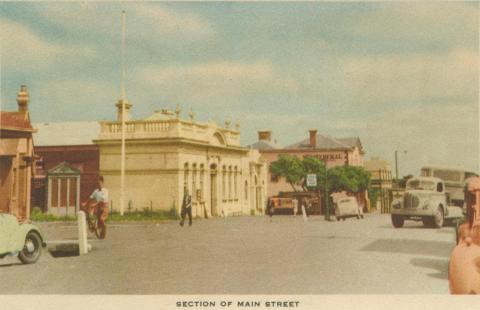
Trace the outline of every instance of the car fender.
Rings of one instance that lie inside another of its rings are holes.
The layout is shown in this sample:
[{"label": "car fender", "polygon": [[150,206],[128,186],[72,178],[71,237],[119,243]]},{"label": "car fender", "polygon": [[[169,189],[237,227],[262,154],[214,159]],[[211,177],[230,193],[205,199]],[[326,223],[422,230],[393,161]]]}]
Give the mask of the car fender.
[{"label": "car fender", "polygon": [[24,223],[26,224],[20,224],[19,228],[16,231],[11,237],[10,246],[11,252],[17,252],[22,250],[24,246],[26,237],[29,232],[32,231],[38,234],[40,237],[42,241],[42,246],[45,247],[46,245],[44,238],[40,231],[38,227],[32,224]]}]

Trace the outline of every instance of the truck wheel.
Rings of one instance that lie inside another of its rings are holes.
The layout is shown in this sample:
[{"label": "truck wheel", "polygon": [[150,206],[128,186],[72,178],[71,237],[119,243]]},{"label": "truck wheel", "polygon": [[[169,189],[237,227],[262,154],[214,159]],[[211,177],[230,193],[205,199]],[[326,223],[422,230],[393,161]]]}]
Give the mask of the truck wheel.
[{"label": "truck wheel", "polygon": [[435,214],[433,218],[433,226],[436,228],[440,228],[443,226],[444,222],[444,213],[442,207],[438,206],[437,208],[437,212]]},{"label": "truck wheel", "polygon": [[22,263],[27,264],[32,264],[36,262],[39,258],[41,254],[42,241],[40,236],[36,232],[30,231],[27,235],[25,239],[25,243],[23,248],[18,257]]},{"label": "truck wheel", "polygon": [[401,228],[404,224],[404,218],[398,215],[392,215],[391,217],[392,223],[395,228]]}]

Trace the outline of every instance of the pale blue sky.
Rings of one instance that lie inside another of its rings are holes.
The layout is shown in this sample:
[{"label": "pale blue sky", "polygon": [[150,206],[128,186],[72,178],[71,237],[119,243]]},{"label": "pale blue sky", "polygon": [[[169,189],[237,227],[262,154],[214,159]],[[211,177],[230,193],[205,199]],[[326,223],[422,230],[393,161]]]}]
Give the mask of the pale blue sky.
[{"label": "pale blue sky", "polygon": [[394,150],[408,150],[400,158],[400,172],[418,174],[419,167],[427,164],[478,169],[478,3],[438,2],[351,3],[345,2],[281,3],[119,3],[75,2],[71,3],[0,3],[1,61],[1,109],[16,109],[15,96],[20,84],[27,84],[31,94],[31,116],[34,122],[115,119],[115,103],[120,93],[120,15],[123,8],[127,13],[127,97],[132,102],[134,118],[145,117],[155,110],[180,104],[186,114],[191,107],[202,121],[212,119],[221,124],[227,118],[241,123],[242,144],[255,143],[257,130],[269,128],[282,146],[307,138],[308,129],[316,128],[322,133],[340,137],[358,135],[362,140],[368,157],[378,155],[392,162]]}]

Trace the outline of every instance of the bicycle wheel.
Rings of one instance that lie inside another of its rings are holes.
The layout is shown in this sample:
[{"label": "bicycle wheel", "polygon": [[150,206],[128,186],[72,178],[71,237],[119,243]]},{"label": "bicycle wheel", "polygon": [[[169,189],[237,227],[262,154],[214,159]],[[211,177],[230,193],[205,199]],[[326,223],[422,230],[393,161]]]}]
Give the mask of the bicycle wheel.
[{"label": "bicycle wheel", "polygon": [[96,225],[97,227],[96,218],[93,216],[91,216],[87,215],[86,218],[89,231],[92,232],[92,233],[96,231]]},{"label": "bicycle wheel", "polygon": [[98,222],[97,220],[96,230],[95,228],[95,233],[98,239],[104,239],[106,236],[106,226],[105,224],[100,226],[99,227]]}]

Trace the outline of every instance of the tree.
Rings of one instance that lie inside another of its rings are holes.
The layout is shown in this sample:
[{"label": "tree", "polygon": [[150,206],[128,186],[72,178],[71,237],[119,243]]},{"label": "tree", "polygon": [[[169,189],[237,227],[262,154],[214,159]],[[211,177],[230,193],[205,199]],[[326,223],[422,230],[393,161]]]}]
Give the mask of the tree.
[{"label": "tree", "polygon": [[328,170],[328,187],[330,192],[349,191],[347,192],[357,193],[365,191],[369,187],[371,177],[370,173],[365,170],[361,167],[347,166],[342,166],[340,167],[336,167]]},{"label": "tree", "polygon": [[[270,164],[270,173],[280,177],[284,177],[288,183],[292,186],[293,190],[297,192],[300,187],[303,191],[314,190],[325,190],[325,185],[328,192],[346,191],[354,193],[364,192],[370,184],[370,173],[360,167],[346,166],[335,167],[327,170],[325,163],[317,157],[311,156],[307,156],[302,159],[291,155],[280,155],[278,160]],[[306,188],[306,174],[317,174],[317,186],[314,188]]]},{"label": "tree", "polygon": [[296,186],[299,186],[303,188],[302,182],[305,176],[305,172],[302,160],[295,156],[287,155],[280,155],[278,160],[271,163],[269,169],[271,173],[277,176],[284,177],[286,180],[292,187],[294,191],[298,191]]},{"label": "tree", "polygon": [[[317,190],[324,189],[325,187],[326,166],[324,162],[317,157],[311,156],[307,156],[303,159],[302,163],[304,168],[305,174],[316,174],[317,178],[317,184],[316,188],[310,188],[313,190]],[[306,192],[308,190],[306,186],[302,186]],[[304,179],[304,185],[306,183]]]}]

